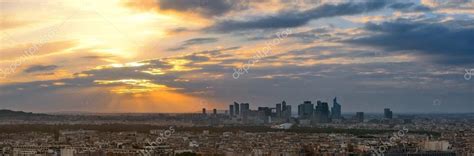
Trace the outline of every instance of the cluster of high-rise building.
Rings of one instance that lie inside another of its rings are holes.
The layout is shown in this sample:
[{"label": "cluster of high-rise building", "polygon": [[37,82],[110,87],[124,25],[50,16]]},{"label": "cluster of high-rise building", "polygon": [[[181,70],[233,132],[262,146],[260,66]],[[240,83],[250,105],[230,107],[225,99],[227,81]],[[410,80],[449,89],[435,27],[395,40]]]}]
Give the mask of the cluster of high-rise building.
[{"label": "cluster of high-rise building", "polygon": [[[273,119],[289,120],[292,115],[292,110],[291,105],[287,105],[285,101],[280,102],[282,103],[277,103],[274,108],[268,107],[260,107],[256,110],[250,110],[250,103],[241,103],[233,102],[235,103],[229,106],[228,114],[230,117],[241,118],[245,120],[251,117],[258,117],[265,120],[265,122],[269,122]],[[311,122],[325,123],[329,122],[333,119],[342,119],[341,110],[341,105],[337,102],[337,98],[334,98],[333,102],[333,106],[330,112],[328,103],[326,102],[317,101],[316,107],[311,101],[304,101],[303,104],[298,105],[298,118],[301,120],[311,120]]]},{"label": "cluster of high-rise building", "polygon": [[79,115],[50,115],[42,117],[30,118],[16,118],[0,116],[0,156],[40,156],[126,155],[188,155],[192,154],[201,155],[367,155],[371,154],[402,155],[474,155],[474,114],[470,113],[462,114],[399,114],[393,117],[393,112],[389,108],[383,109],[383,115],[358,112],[353,117],[341,116],[341,104],[334,98],[332,106],[325,102],[320,101],[314,104],[310,101],[305,101],[298,106],[298,117],[291,113],[291,106],[284,101],[276,104],[274,108],[266,107],[259,107],[255,110],[250,109],[250,103],[233,103],[226,114],[218,113],[218,109],[211,109],[210,114],[204,108],[202,113],[174,114],[133,114]]},{"label": "cluster of high-rise building", "polygon": [[317,105],[315,107],[314,104],[310,101],[306,101],[305,100],[303,104],[298,105],[298,115],[300,119],[305,120],[311,120],[311,122],[324,123],[330,122],[332,118],[336,119],[340,119],[342,117],[341,112],[341,105],[337,103],[337,99],[335,98],[334,98],[333,102],[332,113],[329,109],[329,106],[327,102],[325,102],[317,101]]},{"label": "cluster of high-rise building", "polygon": [[[281,103],[277,103],[274,107],[257,107],[257,110],[252,110],[249,103],[242,103],[234,102],[233,104],[229,105],[229,109],[225,111],[225,115],[231,119],[235,119],[239,121],[244,121],[242,123],[263,123],[286,122],[291,122],[290,119],[296,119],[298,123],[304,125],[320,123],[328,123],[335,122],[348,121],[343,117],[342,112],[342,106],[338,101],[336,96],[332,103],[332,107],[329,106],[328,102],[318,100],[315,104],[310,101],[305,101],[301,104],[298,105],[297,116],[292,118],[292,106],[283,101]],[[348,120],[354,122],[364,122],[365,119],[364,112],[356,112],[355,116]],[[384,108],[384,114],[383,119],[388,120],[393,119],[393,112],[388,108]],[[217,117],[217,110],[213,108],[213,115]],[[207,109],[203,108],[203,114],[206,115],[206,110]]]},{"label": "cluster of high-rise building", "polygon": [[266,123],[268,123],[272,121],[273,120],[289,120],[291,116],[291,105],[287,105],[285,101],[282,101],[282,103],[278,103],[275,108],[267,107],[258,107],[257,110],[251,110],[250,108],[250,104],[248,103],[240,103],[234,102],[233,104],[229,105],[229,109],[227,114],[231,119],[234,118],[243,120],[245,122],[256,120]]}]

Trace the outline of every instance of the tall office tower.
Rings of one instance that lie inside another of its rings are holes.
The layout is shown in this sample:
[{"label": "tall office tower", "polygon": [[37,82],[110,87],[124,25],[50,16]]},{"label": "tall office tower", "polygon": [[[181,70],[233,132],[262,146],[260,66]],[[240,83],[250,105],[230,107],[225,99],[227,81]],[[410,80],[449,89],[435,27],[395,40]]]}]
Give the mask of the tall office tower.
[{"label": "tall office tower", "polygon": [[269,122],[271,118],[270,118],[272,113],[272,109],[268,107],[258,107],[257,112],[257,117],[265,123],[269,123]]},{"label": "tall office tower", "polygon": [[229,105],[229,114],[231,117],[234,116],[235,110],[234,109],[234,105]]},{"label": "tall office tower", "polygon": [[313,116],[314,108],[314,104],[311,103],[311,101],[304,101],[304,103],[299,105],[298,108],[298,115],[301,116],[299,117],[304,119],[311,118]]},{"label": "tall office tower", "polygon": [[217,114],[217,109],[213,109],[213,115],[216,116]]},{"label": "tall office tower", "polygon": [[291,105],[286,105],[285,109],[286,107],[285,112],[285,118],[289,119],[291,116],[292,112]]},{"label": "tall office tower", "polygon": [[331,109],[331,114],[332,112],[331,117],[334,119],[340,119],[342,117],[341,112],[341,105],[337,102],[337,98],[336,96],[333,100],[333,107]]},{"label": "tall office tower", "polygon": [[364,112],[356,112],[356,120],[359,122],[364,122]]},{"label": "tall office tower", "polygon": [[236,102],[234,102],[234,104],[235,116],[239,116],[240,114],[240,108],[238,103]]},{"label": "tall office tower", "polygon": [[299,105],[298,106],[298,116],[301,118],[303,115],[303,105],[301,104]]},{"label": "tall office tower", "polygon": [[282,113],[282,106],[279,102],[277,105],[276,103],[276,116],[278,117],[282,117],[283,116]]},{"label": "tall office tower", "polygon": [[240,105],[241,109],[240,113],[242,117],[244,122],[247,122],[248,117],[250,113],[250,110],[249,103],[241,103]]},{"label": "tall office tower", "polygon": [[384,111],[384,117],[387,119],[392,119],[393,117],[393,113],[389,108],[385,108]]},{"label": "tall office tower", "polygon": [[268,117],[269,115],[270,117],[272,113],[272,109],[268,107],[258,107],[258,111],[263,112],[264,115]]},{"label": "tall office tower", "polygon": [[241,109],[240,114],[243,115],[248,115],[248,114],[250,111],[249,103],[241,103],[240,105]]},{"label": "tall office tower", "polygon": [[289,119],[291,116],[291,105],[287,105],[286,101],[282,101],[282,106],[281,110],[282,116],[283,117],[287,119]]},{"label": "tall office tower", "polygon": [[315,112],[315,116],[318,122],[324,123],[329,122],[329,115],[330,115],[328,103],[327,102],[323,102],[317,101],[318,105],[316,107]]},{"label": "tall office tower", "polygon": [[206,109],[204,107],[202,110],[202,114],[205,115],[206,115]]}]

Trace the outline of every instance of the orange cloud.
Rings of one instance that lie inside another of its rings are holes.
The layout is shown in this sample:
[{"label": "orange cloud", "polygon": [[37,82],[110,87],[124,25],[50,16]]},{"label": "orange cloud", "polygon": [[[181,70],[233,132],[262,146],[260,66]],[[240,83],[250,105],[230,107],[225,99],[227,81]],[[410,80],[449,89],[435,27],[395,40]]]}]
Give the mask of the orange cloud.
[{"label": "orange cloud", "polygon": [[[71,48],[77,45],[77,41],[71,40],[64,40],[62,41],[55,41],[46,43],[39,48],[37,49],[39,50],[34,53],[40,55],[44,55],[63,51],[64,50]],[[4,47],[0,47],[0,52],[2,55],[0,62],[7,60],[14,59],[20,59],[17,57],[20,57],[26,50],[27,52],[29,48],[33,47],[34,43],[30,43],[28,44],[7,45]]]},{"label": "orange cloud", "polygon": [[1,17],[0,22],[0,26],[1,30],[15,29],[18,28],[26,26],[36,22],[30,21],[19,20],[14,18]]}]

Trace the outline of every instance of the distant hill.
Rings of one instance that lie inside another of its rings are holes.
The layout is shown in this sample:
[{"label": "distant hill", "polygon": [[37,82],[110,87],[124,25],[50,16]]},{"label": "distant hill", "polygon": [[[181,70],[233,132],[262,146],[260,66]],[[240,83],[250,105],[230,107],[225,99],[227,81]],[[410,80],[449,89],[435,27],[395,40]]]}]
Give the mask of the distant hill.
[{"label": "distant hill", "polygon": [[1,109],[3,110],[0,110],[0,117],[29,117],[46,116],[50,116],[46,114],[33,113],[31,112],[15,111],[5,109]]}]

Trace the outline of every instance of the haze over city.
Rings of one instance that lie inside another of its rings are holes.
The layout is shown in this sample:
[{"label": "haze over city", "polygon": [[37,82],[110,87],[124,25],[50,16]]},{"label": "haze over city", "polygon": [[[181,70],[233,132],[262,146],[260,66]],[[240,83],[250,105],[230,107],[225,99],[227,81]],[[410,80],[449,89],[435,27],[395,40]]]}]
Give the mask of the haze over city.
[{"label": "haze over city", "polygon": [[394,1],[382,0],[356,1],[296,0],[259,0],[255,1],[239,0],[110,0],[106,1],[80,0],[17,1],[1,0],[0,93],[0,108],[38,112],[144,112],[165,113],[198,112],[203,108],[225,110],[235,101],[250,103],[253,109],[262,106],[272,106],[284,100],[295,108],[305,101],[331,101],[336,95],[343,107],[343,112],[373,112],[382,113],[384,108],[390,108],[396,113],[474,112],[474,80],[470,78],[474,68],[474,3],[469,0],[455,0],[451,1],[427,0]]},{"label": "haze over city", "polygon": [[0,0],[0,156],[275,156],[474,156],[474,0]]}]

